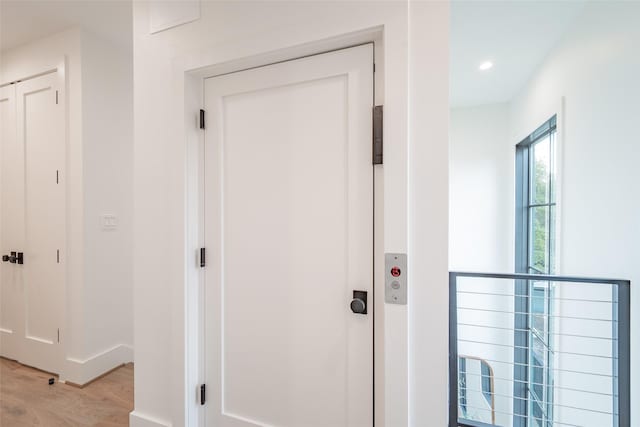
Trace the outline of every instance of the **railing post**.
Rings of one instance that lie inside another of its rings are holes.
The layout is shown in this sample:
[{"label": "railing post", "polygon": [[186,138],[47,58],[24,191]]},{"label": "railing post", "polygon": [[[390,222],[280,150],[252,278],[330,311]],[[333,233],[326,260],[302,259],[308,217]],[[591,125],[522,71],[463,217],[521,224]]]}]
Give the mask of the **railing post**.
[{"label": "railing post", "polygon": [[457,277],[455,273],[449,272],[449,427],[457,427],[458,423],[458,378],[457,333]]},{"label": "railing post", "polygon": [[[617,291],[614,300],[618,304],[613,304],[614,308],[614,318],[617,331],[617,340],[613,342],[617,344],[617,348],[614,347],[614,359],[617,352],[617,368],[614,372],[614,388],[617,381],[618,388],[613,390],[614,396],[614,403],[617,395],[617,404],[613,410],[618,412],[619,427],[631,427],[630,416],[631,408],[630,387],[630,287],[629,282],[617,282],[615,288]],[[616,314],[615,306],[619,307]]]}]

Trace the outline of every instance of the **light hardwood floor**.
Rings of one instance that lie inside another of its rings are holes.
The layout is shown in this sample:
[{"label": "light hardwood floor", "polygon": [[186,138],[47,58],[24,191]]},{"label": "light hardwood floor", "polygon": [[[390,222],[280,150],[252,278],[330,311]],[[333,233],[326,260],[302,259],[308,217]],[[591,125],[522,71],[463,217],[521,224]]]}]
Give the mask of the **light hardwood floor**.
[{"label": "light hardwood floor", "polygon": [[0,427],[71,427],[80,426],[105,427],[128,426],[128,417],[133,408],[133,365],[129,364],[119,368],[81,389],[57,382],[57,377],[54,385],[50,386],[47,381],[52,375],[22,365],[16,362],[0,358]]}]

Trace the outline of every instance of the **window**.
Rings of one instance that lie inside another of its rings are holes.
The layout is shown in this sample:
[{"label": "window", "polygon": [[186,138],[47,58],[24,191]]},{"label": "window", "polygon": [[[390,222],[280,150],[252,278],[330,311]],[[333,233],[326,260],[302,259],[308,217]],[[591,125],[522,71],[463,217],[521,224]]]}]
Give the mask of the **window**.
[{"label": "window", "polygon": [[475,356],[462,356],[458,355],[458,413],[459,417],[472,421],[477,421],[485,425],[491,425],[495,424],[494,385],[494,381],[493,370],[486,360]]},{"label": "window", "polygon": [[549,314],[551,313],[552,289],[549,282],[531,282],[530,289],[530,297],[531,303],[530,314],[529,371],[529,397],[531,426],[551,427],[553,423],[553,353],[549,335],[551,323]]},{"label": "window", "polygon": [[[556,270],[555,260],[556,238],[555,230],[556,208],[555,152],[556,134],[556,117],[554,116],[516,146],[516,173],[517,177],[516,212],[516,269],[518,273],[554,275]],[[514,427],[551,427],[553,423],[553,350],[551,341],[553,284],[547,281],[524,281],[516,284],[515,309],[515,323],[514,376],[518,385],[514,385],[514,396],[518,402],[514,402]]]},{"label": "window", "polygon": [[488,404],[492,407],[492,374],[490,366],[484,361],[481,365],[481,380],[482,392]]},{"label": "window", "polygon": [[458,385],[460,395],[459,400],[460,412],[461,416],[466,418],[467,414],[467,398],[466,375],[466,358],[460,356],[458,360],[459,364],[459,387]]}]

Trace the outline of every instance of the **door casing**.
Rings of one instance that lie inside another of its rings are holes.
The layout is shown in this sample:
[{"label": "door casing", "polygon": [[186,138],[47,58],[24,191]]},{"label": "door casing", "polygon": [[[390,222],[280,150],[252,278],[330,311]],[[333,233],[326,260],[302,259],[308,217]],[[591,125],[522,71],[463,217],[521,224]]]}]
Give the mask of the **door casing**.
[{"label": "door casing", "polygon": [[[186,369],[186,396],[176,394],[176,398],[185,403],[186,411],[184,415],[189,427],[204,425],[204,411],[198,400],[200,386],[204,381],[205,320],[204,315],[204,273],[199,267],[199,251],[204,241],[204,193],[202,189],[204,181],[204,134],[199,128],[199,111],[204,104],[204,80],[211,77],[348,48],[369,43],[373,44],[375,69],[374,76],[374,105],[384,104],[384,61],[375,60],[384,56],[384,41],[382,27],[377,27],[356,33],[307,45],[289,48],[268,54],[253,56],[230,62],[208,62],[208,66],[193,67],[192,57],[185,63],[174,64],[184,78],[180,91],[181,97],[184,101],[184,122],[187,166],[186,189],[185,271],[186,287],[184,296],[185,304],[180,308],[185,320],[185,348],[184,354]],[[374,270],[373,301],[375,305],[374,332],[374,425],[385,427],[385,352],[384,255],[384,165],[372,165],[374,181]],[[176,390],[184,390],[177,384]]]}]

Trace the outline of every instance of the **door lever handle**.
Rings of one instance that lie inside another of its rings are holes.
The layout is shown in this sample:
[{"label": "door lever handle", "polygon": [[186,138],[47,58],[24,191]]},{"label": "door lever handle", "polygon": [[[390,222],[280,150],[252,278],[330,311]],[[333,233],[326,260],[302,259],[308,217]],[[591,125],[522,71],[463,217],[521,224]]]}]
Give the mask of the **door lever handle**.
[{"label": "door lever handle", "polygon": [[356,314],[367,314],[367,291],[353,291],[353,298],[350,304],[351,311]]},{"label": "door lever handle", "polygon": [[3,262],[9,262],[13,264],[17,263],[17,253],[14,251],[13,251],[9,254],[11,255],[3,255],[2,258]]},{"label": "door lever handle", "polygon": [[3,255],[2,257],[2,261],[5,262],[9,262],[13,264],[23,264],[24,262],[24,254],[21,252],[17,252],[13,251],[8,255]]}]

